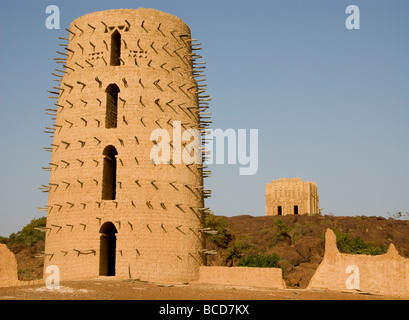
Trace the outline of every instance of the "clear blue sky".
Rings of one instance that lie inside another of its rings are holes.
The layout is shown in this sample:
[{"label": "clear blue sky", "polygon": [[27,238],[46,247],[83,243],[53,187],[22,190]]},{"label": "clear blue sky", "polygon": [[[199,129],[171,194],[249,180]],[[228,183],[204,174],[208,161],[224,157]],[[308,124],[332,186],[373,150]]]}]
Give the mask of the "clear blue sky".
[{"label": "clear blue sky", "polygon": [[[37,188],[48,181],[48,173],[40,169],[50,161],[50,154],[42,149],[52,141],[42,130],[52,122],[44,113],[44,108],[53,106],[46,93],[54,84],[51,74],[55,66],[53,60],[59,47],[58,37],[68,35],[65,30],[73,19],[90,12],[119,8],[150,7],[173,14],[183,19],[191,28],[193,37],[203,43],[202,55],[207,63],[207,82],[212,101],[213,128],[259,129],[259,170],[255,176],[239,176],[239,165],[212,165],[213,177],[207,180],[207,186],[213,189],[213,197],[206,202],[217,214],[229,216],[242,214],[265,215],[265,183],[283,177],[300,177],[304,180],[316,181],[324,214],[386,216],[386,212],[409,211],[409,1],[210,1],[32,1],[0,0],[0,10],[0,235],[7,236],[19,230],[32,219],[43,216],[36,207],[46,205],[47,195]],[[360,30],[347,30],[345,26],[345,9],[350,3],[360,7]],[[47,30],[45,8],[52,4],[59,5],[61,16],[61,30]]]}]

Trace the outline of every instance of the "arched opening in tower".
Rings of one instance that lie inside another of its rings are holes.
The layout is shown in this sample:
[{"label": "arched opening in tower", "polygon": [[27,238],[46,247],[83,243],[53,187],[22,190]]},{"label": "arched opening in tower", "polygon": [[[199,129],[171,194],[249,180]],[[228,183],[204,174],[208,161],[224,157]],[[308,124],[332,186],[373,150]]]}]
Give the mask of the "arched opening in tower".
[{"label": "arched opening in tower", "polygon": [[107,146],[103,152],[103,168],[102,191],[102,200],[116,200],[116,186],[117,162],[116,157],[118,153],[114,146]]},{"label": "arched opening in tower", "polygon": [[110,64],[112,66],[118,66],[120,65],[121,47],[121,34],[116,30],[112,33],[111,37]]},{"label": "arched opening in tower", "polygon": [[105,127],[108,128],[117,128],[117,124],[118,104],[118,93],[120,92],[119,87],[115,84],[109,84],[105,91],[106,93],[106,108]]},{"label": "arched opening in tower", "polygon": [[112,222],[106,222],[101,226],[100,231],[100,256],[99,275],[106,276],[115,276],[116,252],[116,236],[117,230]]}]

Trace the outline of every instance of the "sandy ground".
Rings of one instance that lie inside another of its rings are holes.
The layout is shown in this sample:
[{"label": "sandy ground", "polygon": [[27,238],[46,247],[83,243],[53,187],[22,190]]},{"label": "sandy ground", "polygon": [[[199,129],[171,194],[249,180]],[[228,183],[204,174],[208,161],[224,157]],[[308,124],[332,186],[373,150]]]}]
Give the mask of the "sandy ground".
[{"label": "sandy ground", "polygon": [[244,287],[234,287],[194,283],[183,285],[178,285],[156,284],[137,281],[117,279],[113,277],[99,277],[99,278],[88,280],[60,282],[60,290],[51,290],[46,288],[44,284],[31,285],[5,288],[0,288],[0,300],[407,300],[409,297],[390,296],[369,294],[354,292],[338,292],[323,290],[289,289],[284,290]]}]

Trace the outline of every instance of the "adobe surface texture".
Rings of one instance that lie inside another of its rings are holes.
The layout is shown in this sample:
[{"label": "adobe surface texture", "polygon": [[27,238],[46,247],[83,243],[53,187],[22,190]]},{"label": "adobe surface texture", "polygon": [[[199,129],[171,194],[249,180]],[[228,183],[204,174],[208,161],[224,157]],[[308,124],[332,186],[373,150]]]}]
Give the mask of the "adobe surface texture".
[{"label": "adobe surface texture", "polygon": [[[151,281],[185,282],[197,279],[200,266],[204,264],[203,252],[204,238],[201,232],[204,211],[202,166],[198,164],[158,164],[151,161],[150,153],[155,144],[149,137],[156,128],[169,131],[171,139],[175,121],[180,121],[182,129],[200,129],[198,86],[194,76],[194,58],[189,27],[177,17],[156,10],[143,8],[134,10],[122,9],[90,13],[71,22],[66,54],[62,57],[66,66],[62,75],[56,103],[57,109],[51,162],[45,250],[44,270],[50,265],[58,265],[61,279],[83,279],[103,275]],[[178,141],[171,141],[174,151]]]}]

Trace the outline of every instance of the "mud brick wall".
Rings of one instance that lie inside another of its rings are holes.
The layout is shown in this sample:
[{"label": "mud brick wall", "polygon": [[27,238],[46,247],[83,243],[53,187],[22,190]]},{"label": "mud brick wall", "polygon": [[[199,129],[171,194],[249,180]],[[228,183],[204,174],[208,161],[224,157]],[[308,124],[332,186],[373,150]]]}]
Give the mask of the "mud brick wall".
[{"label": "mud brick wall", "polygon": [[200,276],[198,282],[203,283],[222,285],[239,286],[264,287],[268,288],[285,289],[285,284],[282,278],[282,270],[279,268],[264,268],[242,267],[216,267],[204,266],[200,268]]},{"label": "mud brick wall", "polygon": [[368,255],[348,254],[340,253],[337,247],[335,234],[329,228],[326,232],[326,245],[324,258],[315,273],[309,284],[308,289],[321,288],[332,290],[356,290],[365,292],[409,297],[409,260],[400,256],[393,244],[391,244],[387,253],[383,255],[372,256]]},{"label": "mud brick wall", "polygon": [[5,287],[18,285],[19,281],[18,280],[17,261],[13,253],[9,250],[5,244],[0,244],[0,287]]}]

